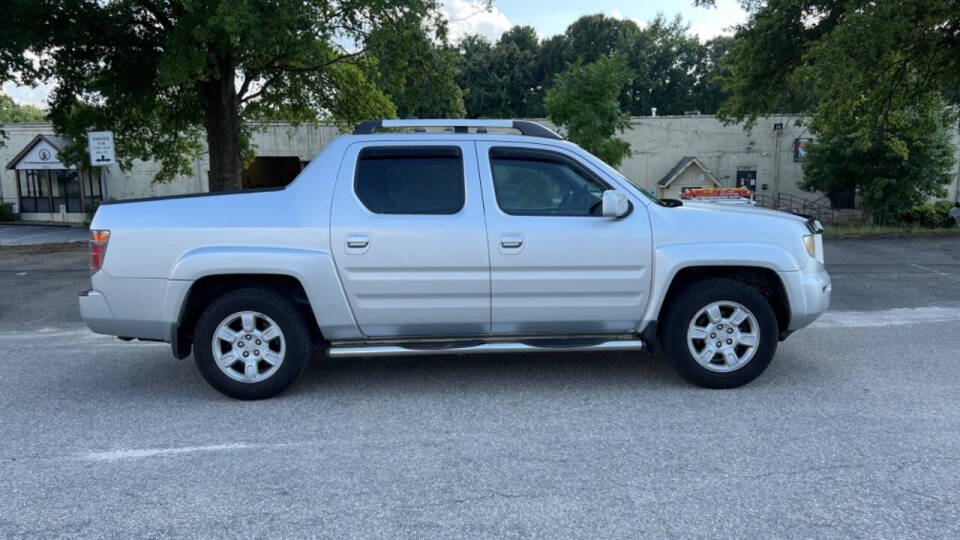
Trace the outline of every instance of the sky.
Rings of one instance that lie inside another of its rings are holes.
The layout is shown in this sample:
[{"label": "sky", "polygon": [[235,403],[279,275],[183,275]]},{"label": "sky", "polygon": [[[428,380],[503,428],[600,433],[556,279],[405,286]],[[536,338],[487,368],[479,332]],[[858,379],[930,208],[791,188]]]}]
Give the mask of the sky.
[{"label": "sky", "polygon": [[445,5],[450,23],[451,37],[455,39],[469,33],[479,33],[495,41],[505,30],[515,25],[528,25],[534,27],[542,39],[564,32],[567,26],[582,15],[601,13],[616,18],[633,20],[642,27],[660,12],[670,19],[678,13],[690,24],[690,32],[705,41],[718,35],[732,35],[729,27],[746,21],[747,15],[737,0],[717,0],[715,8],[693,7],[693,0],[668,0],[664,1],[630,0],[494,0],[492,10],[488,12],[481,10],[471,0],[446,0]]},{"label": "sky", "polygon": [[[567,26],[582,15],[601,13],[616,18],[633,20],[642,27],[660,12],[670,18],[679,13],[690,25],[690,33],[705,41],[718,35],[730,35],[732,26],[745,21],[747,16],[737,0],[717,0],[715,8],[693,7],[693,0],[669,0],[657,2],[642,0],[494,0],[492,10],[486,11],[470,0],[444,0],[445,8],[450,24],[450,37],[455,40],[467,34],[478,33],[494,41],[505,31],[515,25],[528,25],[534,27],[541,38],[549,37],[563,32]],[[3,90],[17,102],[45,106],[50,90],[49,86],[27,87],[8,82],[3,84]]]}]

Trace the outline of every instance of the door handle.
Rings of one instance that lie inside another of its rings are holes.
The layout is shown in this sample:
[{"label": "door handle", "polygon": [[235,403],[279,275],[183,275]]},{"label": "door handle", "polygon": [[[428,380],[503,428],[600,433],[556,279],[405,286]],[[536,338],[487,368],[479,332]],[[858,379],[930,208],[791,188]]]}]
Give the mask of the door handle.
[{"label": "door handle", "polygon": [[368,235],[364,234],[351,234],[346,237],[346,244],[347,248],[354,249],[362,249],[368,247],[369,243],[369,239]]},{"label": "door handle", "polygon": [[520,248],[523,244],[523,239],[522,235],[518,234],[502,234],[501,239],[501,248],[513,249]]}]

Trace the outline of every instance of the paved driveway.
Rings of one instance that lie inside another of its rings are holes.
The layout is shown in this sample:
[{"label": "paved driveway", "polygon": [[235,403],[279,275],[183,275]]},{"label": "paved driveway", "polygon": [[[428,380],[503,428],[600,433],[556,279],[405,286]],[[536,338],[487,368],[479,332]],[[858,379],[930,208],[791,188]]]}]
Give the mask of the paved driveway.
[{"label": "paved driveway", "polygon": [[87,242],[89,238],[89,229],[78,227],[42,226],[18,225],[8,225],[0,224],[0,246],[9,246],[80,242]]},{"label": "paved driveway", "polygon": [[690,387],[659,361],[641,354],[551,354],[316,361],[286,395],[253,404],[226,399],[203,383],[191,361],[174,361],[167,345],[131,343],[89,333],[78,320],[75,295],[88,281],[84,252],[0,255],[0,537],[306,537],[357,538],[444,537],[913,538],[958,538],[960,532],[960,240],[828,241],[827,256],[834,279],[835,309],[782,344],[769,370],[753,384],[725,392]]}]

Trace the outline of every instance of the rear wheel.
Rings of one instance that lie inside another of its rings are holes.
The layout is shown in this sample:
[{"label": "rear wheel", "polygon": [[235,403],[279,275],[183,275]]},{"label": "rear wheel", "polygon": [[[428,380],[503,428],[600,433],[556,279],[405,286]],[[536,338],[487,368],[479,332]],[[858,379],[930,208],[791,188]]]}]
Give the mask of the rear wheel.
[{"label": "rear wheel", "polygon": [[743,385],[755,379],[767,368],[775,353],[778,339],[778,327],[775,313],[766,299],[756,288],[738,281],[726,279],[713,279],[694,283],[678,295],[667,309],[661,336],[664,355],[677,369],[684,378],[698,385],[711,388],[730,388]]},{"label": "rear wheel", "polygon": [[227,293],[210,304],[198,321],[194,342],[194,356],[198,369],[211,386],[227,396],[246,400],[269,398],[285,390],[296,378],[309,360],[312,349],[309,329],[298,308],[283,296],[269,289],[248,288]]}]

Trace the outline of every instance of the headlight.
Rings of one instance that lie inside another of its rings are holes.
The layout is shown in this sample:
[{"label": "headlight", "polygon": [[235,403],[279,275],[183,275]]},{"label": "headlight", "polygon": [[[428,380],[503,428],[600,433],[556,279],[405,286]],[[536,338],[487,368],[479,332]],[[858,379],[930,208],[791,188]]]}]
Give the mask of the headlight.
[{"label": "headlight", "polygon": [[816,248],[816,240],[814,235],[804,235],[803,238],[804,244],[808,253],[811,257],[815,258],[817,257]]}]

